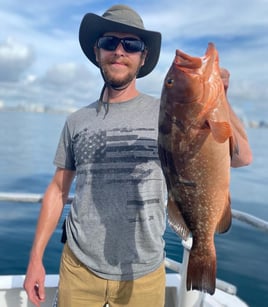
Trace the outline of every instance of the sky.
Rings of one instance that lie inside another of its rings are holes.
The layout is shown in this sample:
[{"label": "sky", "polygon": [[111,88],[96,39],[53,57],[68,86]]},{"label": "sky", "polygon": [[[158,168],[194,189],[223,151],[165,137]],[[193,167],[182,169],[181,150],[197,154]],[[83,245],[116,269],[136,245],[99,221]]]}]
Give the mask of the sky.
[{"label": "sky", "polygon": [[[98,98],[103,82],[98,68],[89,62],[81,50],[78,39],[78,33],[81,20],[86,13],[91,12],[101,15],[112,5],[119,2],[96,0],[47,0],[42,2],[33,0],[0,0],[0,106],[30,105],[34,104],[60,108],[78,108],[89,104]],[[192,0],[146,1],[142,0],[132,1],[120,1],[124,4],[129,5],[141,15],[146,29],[162,32],[162,43],[161,52],[158,64],[152,73],[138,81],[138,90],[160,97],[163,80],[174,58],[176,48],[194,56],[203,56],[207,47],[208,42],[213,42],[218,50],[220,58],[220,65],[227,68],[231,74],[229,93],[229,98],[231,102],[237,109],[242,110],[253,116],[261,116],[264,121],[268,114],[268,60],[268,0]]]}]

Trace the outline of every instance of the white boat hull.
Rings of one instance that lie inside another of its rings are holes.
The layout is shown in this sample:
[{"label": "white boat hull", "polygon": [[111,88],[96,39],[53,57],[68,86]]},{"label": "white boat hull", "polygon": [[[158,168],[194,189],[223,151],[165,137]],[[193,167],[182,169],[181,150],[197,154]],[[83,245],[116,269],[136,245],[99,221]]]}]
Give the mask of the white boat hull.
[{"label": "white boat hull", "polygon": [[[27,295],[23,287],[24,275],[10,275],[8,276],[0,276],[0,307],[28,307],[32,306],[27,297]],[[220,306],[231,307],[249,307],[244,302],[235,295],[227,293],[224,291],[217,289],[213,296],[206,294],[201,294],[202,304],[203,307],[216,307]],[[166,300],[165,307],[176,307],[180,306],[179,303],[180,295],[179,297],[181,278],[180,274],[167,273],[166,278]],[[42,307],[56,307],[56,299],[58,280],[58,275],[47,275],[45,284],[46,288],[46,302],[42,304]],[[195,303],[191,305],[187,304],[187,307],[197,307],[202,305]],[[191,292],[197,292],[196,290]]]}]

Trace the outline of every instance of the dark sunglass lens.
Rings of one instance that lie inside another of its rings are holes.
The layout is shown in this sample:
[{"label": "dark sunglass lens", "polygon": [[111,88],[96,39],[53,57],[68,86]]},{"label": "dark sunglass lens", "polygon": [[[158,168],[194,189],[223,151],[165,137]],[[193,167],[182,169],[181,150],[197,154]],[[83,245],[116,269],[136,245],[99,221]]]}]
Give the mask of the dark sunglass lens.
[{"label": "dark sunglass lens", "polygon": [[123,38],[121,39],[117,37],[109,36],[103,36],[98,39],[97,43],[97,47],[100,48],[104,49],[108,51],[114,51],[117,47],[120,42],[122,43],[124,50],[130,53],[133,52],[137,52],[144,51],[145,47],[144,42],[136,39],[134,38]]},{"label": "dark sunglass lens", "polygon": [[138,40],[134,39],[122,39],[124,48],[127,52],[139,52],[144,50],[144,45],[143,41]]},{"label": "dark sunglass lens", "polygon": [[116,49],[118,45],[120,40],[118,38],[114,37],[104,36],[105,37],[100,37],[97,44],[98,48],[101,48],[110,51],[112,51]]}]

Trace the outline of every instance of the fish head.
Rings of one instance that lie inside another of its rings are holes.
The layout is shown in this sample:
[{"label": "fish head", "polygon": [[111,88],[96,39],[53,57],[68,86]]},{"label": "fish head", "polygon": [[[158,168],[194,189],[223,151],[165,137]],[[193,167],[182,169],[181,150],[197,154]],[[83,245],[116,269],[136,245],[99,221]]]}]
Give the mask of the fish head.
[{"label": "fish head", "polygon": [[184,134],[188,133],[191,140],[195,135],[202,133],[207,135],[210,131],[216,141],[222,143],[226,141],[232,134],[229,115],[229,110],[225,90],[227,91],[229,74],[228,71],[220,68],[218,51],[213,43],[209,43],[206,51],[204,55],[200,57],[194,57],[185,53],[180,50],[176,50],[176,54],[171,66],[165,78],[161,96],[161,101],[159,119],[159,131],[167,135],[175,126]]},{"label": "fish head", "polygon": [[217,100],[216,98],[219,93],[224,91],[220,73],[218,53],[213,43],[209,43],[204,56],[200,57],[194,57],[187,54],[180,50],[176,50],[176,54],[172,64],[165,78],[161,96],[162,100],[166,101],[166,104],[170,103],[184,105],[193,103],[198,104],[202,107],[207,106],[209,109],[213,103]]}]

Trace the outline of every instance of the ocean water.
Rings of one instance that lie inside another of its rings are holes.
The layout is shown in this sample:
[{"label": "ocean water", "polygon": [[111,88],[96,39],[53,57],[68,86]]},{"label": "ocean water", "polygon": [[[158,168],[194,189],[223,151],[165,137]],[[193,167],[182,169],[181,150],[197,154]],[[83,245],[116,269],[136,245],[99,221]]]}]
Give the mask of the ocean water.
[{"label": "ocean water", "polygon": [[[59,136],[67,115],[61,114],[31,113],[23,112],[0,112],[0,192],[20,192],[43,193],[54,171],[54,167],[52,163]],[[266,307],[268,300],[268,235],[240,222],[234,220],[231,230],[227,234],[215,236],[218,266],[217,277],[237,286],[239,296],[251,306],[256,307]],[[21,204],[0,202],[0,275],[15,274],[25,274],[29,253],[33,238],[40,205],[36,204]],[[247,130],[254,156],[254,161],[252,165],[244,168],[232,170],[231,191],[233,208],[247,212],[268,221],[268,169],[266,163],[268,145],[267,141],[268,129],[252,129]],[[67,205],[58,227],[50,241],[45,253],[44,262],[48,273],[57,273],[62,246],[60,242],[62,220],[69,210]],[[182,249],[180,240],[168,226],[165,235],[167,256],[179,262],[182,258]]]}]

